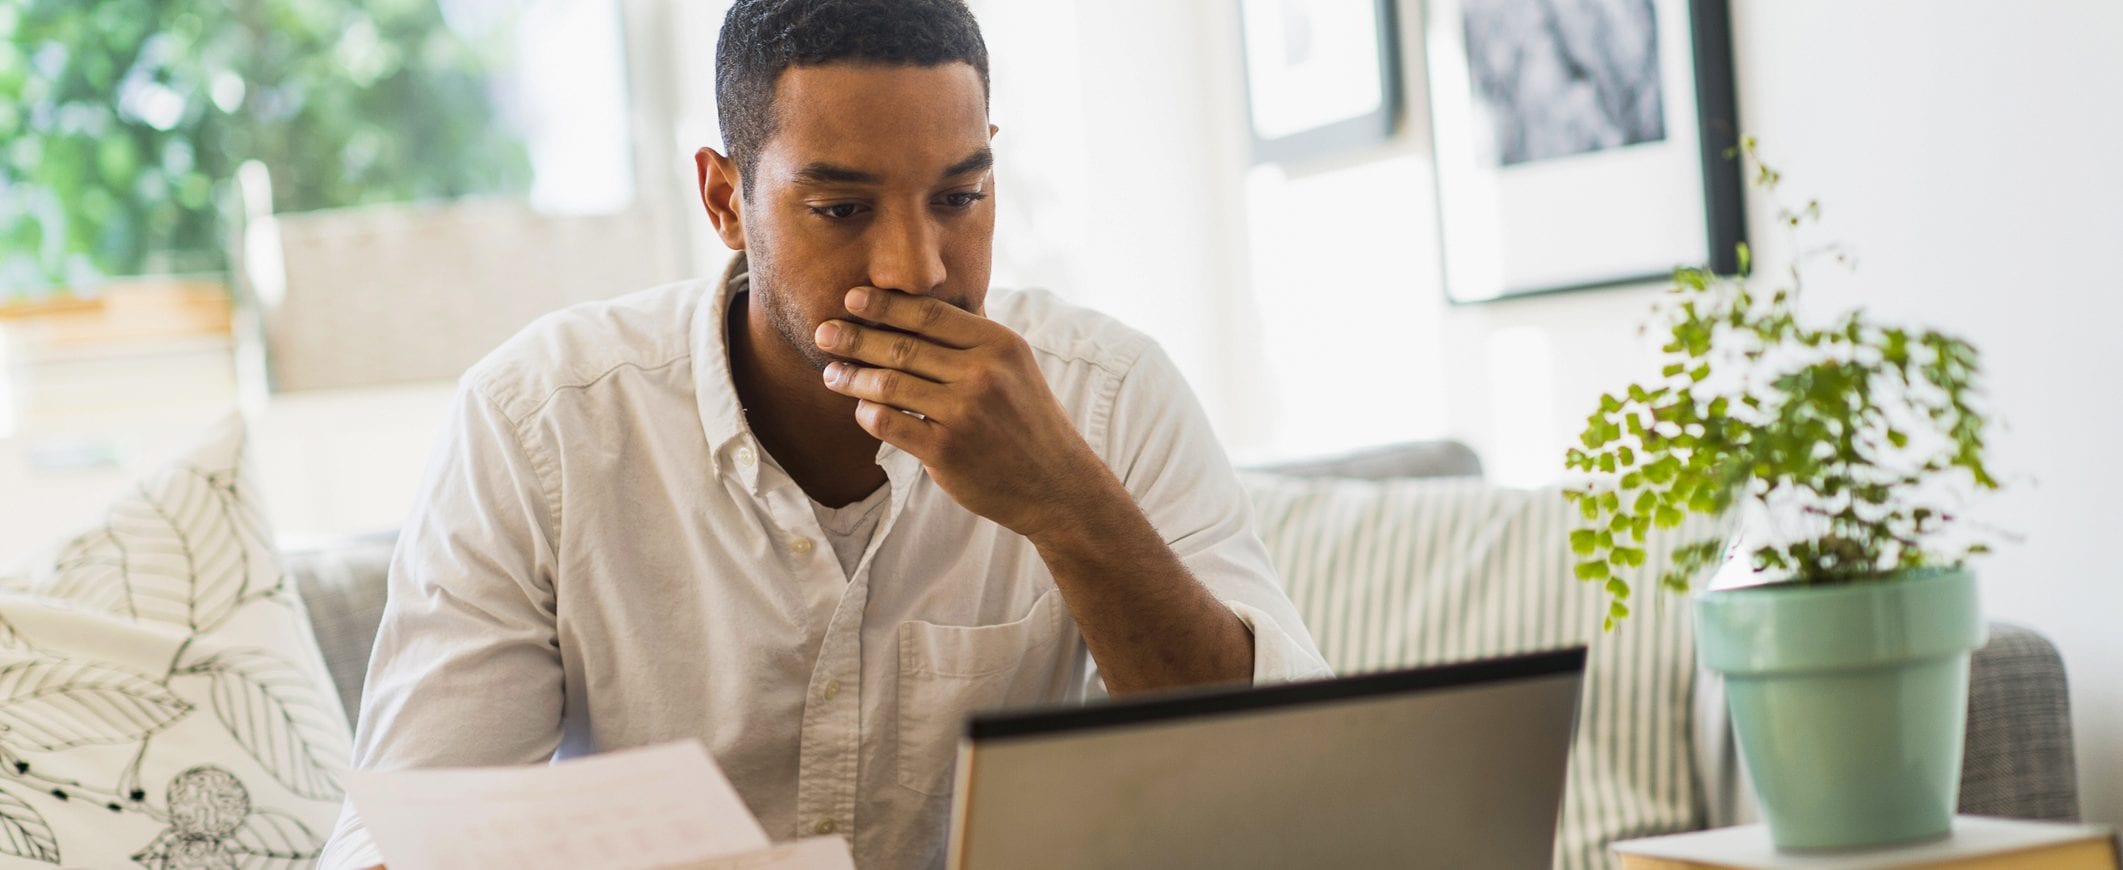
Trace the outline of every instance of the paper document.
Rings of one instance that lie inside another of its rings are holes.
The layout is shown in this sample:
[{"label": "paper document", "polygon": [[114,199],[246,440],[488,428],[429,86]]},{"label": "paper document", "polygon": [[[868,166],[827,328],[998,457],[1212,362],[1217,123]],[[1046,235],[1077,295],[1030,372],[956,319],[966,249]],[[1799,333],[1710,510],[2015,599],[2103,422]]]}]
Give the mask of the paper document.
[{"label": "paper document", "polygon": [[837,837],[819,838],[772,849],[765,833],[700,742],[687,741],[597,755],[544,766],[349,772],[346,790],[387,864],[397,870],[474,867],[577,868],[584,870],[646,870],[650,868],[775,868],[779,870],[853,868],[845,843]]},{"label": "paper document", "polygon": [[835,835],[807,838],[762,850],[663,868],[659,870],[854,870],[851,854],[845,841]]}]

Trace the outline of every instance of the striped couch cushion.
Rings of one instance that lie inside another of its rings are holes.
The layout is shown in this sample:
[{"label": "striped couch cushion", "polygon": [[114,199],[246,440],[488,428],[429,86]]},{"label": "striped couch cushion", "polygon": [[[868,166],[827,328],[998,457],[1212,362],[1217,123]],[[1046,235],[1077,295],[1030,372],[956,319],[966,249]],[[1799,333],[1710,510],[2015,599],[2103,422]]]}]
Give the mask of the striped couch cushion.
[{"label": "striped couch cushion", "polygon": [[[1379,481],[1293,477],[1255,472],[1245,475],[1259,530],[1289,592],[1331,665],[1342,674],[1488,658],[1583,644],[1590,648],[1578,733],[1571,757],[1556,858],[1558,868],[1611,867],[1607,845],[1619,839],[1700,828],[1704,823],[1692,763],[1693,628],[1682,600],[1646,594],[1633,615],[1610,634],[1600,629],[1605,604],[1601,587],[1574,580],[1567,536],[1573,512],[1557,491],[1510,489],[1470,479],[1395,479]],[[1696,525],[1652,534],[1645,576],[1656,576],[1673,544],[1706,529]]]}]

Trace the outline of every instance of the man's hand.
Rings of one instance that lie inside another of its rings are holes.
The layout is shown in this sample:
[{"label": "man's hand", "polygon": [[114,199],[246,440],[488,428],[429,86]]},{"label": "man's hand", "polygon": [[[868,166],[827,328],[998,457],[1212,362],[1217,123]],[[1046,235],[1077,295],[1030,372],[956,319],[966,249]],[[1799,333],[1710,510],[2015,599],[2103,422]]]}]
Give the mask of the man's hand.
[{"label": "man's hand", "polygon": [[862,286],[849,291],[844,301],[849,313],[876,326],[845,320],[829,320],[817,329],[816,344],[832,354],[864,363],[834,362],[823,374],[829,390],[859,399],[856,420],[868,433],[917,457],[947,494],[967,509],[1035,541],[1070,518],[1101,509],[1100,501],[1113,497],[1112,473],[1083,439],[1045,381],[1025,340],[1005,326],[933,298]]},{"label": "man's hand", "polygon": [[820,325],[815,338],[822,350],[863,363],[833,362],[823,373],[832,391],[859,399],[856,418],[866,432],[919,458],[939,485],[962,506],[1029,539],[1052,572],[1111,693],[1248,679],[1253,672],[1253,638],[1243,622],[1192,577],[1111,470],[1080,436],[1040,371],[1025,340],[1004,326],[932,298],[872,288],[855,288],[844,299],[849,313],[874,325],[834,319]]}]

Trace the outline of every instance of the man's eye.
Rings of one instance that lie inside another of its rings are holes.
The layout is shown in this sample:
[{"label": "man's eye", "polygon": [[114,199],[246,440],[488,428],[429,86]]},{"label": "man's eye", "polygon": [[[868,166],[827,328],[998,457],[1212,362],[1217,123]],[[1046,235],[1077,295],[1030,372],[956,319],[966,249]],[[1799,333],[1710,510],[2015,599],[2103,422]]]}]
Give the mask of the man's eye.
[{"label": "man's eye", "polygon": [[861,206],[851,203],[840,203],[828,205],[810,207],[810,211],[817,215],[831,219],[840,220],[851,218],[860,213]]},{"label": "man's eye", "polygon": [[987,198],[987,194],[976,192],[960,192],[947,195],[944,199],[945,203],[952,208],[961,209],[969,208],[974,204]]}]

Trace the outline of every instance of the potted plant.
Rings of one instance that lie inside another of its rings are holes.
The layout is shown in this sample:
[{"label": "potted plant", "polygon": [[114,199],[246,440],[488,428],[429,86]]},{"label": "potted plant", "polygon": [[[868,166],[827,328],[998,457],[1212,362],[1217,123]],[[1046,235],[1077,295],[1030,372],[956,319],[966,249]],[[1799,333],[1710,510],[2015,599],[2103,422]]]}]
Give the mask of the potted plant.
[{"label": "potted plant", "polygon": [[[1707,592],[1695,598],[1698,656],[1726,679],[1733,726],[1775,844],[1786,849],[1834,849],[1922,839],[1948,833],[1958,791],[1970,655],[1985,635],[1966,558],[1985,549],[1953,515],[1965,495],[1998,486],[1984,465],[1985,416],[1974,404],[1978,357],[1969,342],[1940,332],[1880,324],[1859,310],[1818,322],[1805,316],[1799,301],[1805,267],[1821,259],[1851,262],[1837,246],[1806,248],[1800,231],[1819,220],[1819,204],[1778,212],[1798,254],[1771,282],[1756,277],[1744,244],[1734,277],[1683,267],[1648,327],[1666,339],[1660,379],[1603,397],[1565,463],[1590,477],[1566,490],[1584,520],[1570,535],[1579,579],[1604,583],[1611,597],[1606,625],[1624,618],[1648,557],[1642,545],[1650,527],[1677,527],[1688,513],[1725,517],[1730,538],[1687,541],[1655,582],[1676,592],[1724,558],[1746,558],[1759,583]],[[1761,163],[1750,138],[1743,144],[1755,186],[1774,192],[1782,176]]]}]

